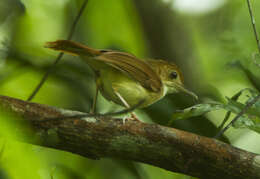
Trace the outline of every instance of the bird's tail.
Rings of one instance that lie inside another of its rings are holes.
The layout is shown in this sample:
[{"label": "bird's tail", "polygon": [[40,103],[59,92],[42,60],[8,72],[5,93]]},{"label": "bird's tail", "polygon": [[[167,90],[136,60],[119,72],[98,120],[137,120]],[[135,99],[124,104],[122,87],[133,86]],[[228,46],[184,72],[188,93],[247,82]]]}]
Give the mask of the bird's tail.
[{"label": "bird's tail", "polygon": [[101,54],[100,50],[97,50],[89,47],[82,44],[78,43],[68,40],[56,40],[58,41],[51,42],[47,42],[44,47],[59,51],[66,53],[68,53],[72,55],[78,56],[82,55],[87,56],[96,56]]}]

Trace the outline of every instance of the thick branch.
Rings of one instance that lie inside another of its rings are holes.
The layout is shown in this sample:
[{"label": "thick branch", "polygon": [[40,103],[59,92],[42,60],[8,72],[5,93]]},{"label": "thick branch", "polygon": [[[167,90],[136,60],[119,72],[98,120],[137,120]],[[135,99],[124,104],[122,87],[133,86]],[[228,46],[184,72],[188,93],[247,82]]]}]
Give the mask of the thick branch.
[{"label": "thick branch", "polygon": [[[260,156],[252,153],[241,150],[219,141],[179,130],[154,124],[150,124],[129,120],[124,125],[121,119],[107,118],[99,118],[63,119],[62,116],[76,114],[80,112],[71,111],[34,103],[27,102],[4,96],[0,96],[0,107],[5,111],[11,111],[21,117],[16,118],[21,121],[26,121],[30,123],[34,132],[33,134],[40,136],[41,142],[27,141],[36,144],[67,151],[74,153],[93,159],[98,159],[104,157],[112,157],[146,163],[169,170],[174,172],[178,172],[201,178],[255,178],[260,178]],[[56,120],[50,120],[44,121],[44,119],[58,117],[62,119]],[[24,132],[22,128],[19,132]]]}]

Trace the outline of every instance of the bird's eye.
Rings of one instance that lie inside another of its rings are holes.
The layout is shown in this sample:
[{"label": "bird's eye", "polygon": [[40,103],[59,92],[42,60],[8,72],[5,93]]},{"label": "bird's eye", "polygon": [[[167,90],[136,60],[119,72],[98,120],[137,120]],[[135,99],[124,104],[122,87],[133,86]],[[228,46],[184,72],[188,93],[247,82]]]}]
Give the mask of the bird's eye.
[{"label": "bird's eye", "polygon": [[169,76],[171,79],[176,79],[178,76],[177,72],[174,71],[170,73]]}]

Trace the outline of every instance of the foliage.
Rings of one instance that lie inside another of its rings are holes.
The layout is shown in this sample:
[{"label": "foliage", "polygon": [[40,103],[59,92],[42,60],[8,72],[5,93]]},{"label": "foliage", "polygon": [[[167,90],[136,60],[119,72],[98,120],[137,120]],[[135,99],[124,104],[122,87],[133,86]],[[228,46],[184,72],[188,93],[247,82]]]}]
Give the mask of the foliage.
[{"label": "foliage", "polygon": [[[242,92],[245,92],[245,90],[249,91],[249,95],[247,96],[247,100],[244,104],[235,100],[231,98],[227,98],[227,104],[222,103],[218,102],[214,102],[198,104],[183,110],[179,110],[174,112],[173,116],[173,120],[187,119],[192,117],[199,116],[203,115],[209,112],[222,109],[229,111],[235,114],[237,114],[241,112],[245,107],[247,103],[248,103],[256,97],[258,93],[254,90],[250,89],[244,89],[239,92],[240,96]],[[260,119],[260,103],[259,101],[256,103],[235,122],[234,125],[235,128],[246,128],[251,129],[259,133],[260,133],[260,125],[259,127]],[[172,121],[170,121],[171,125]]]},{"label": "foliage", "polygon": [[[174,127],[208,136],[214,136],[227,111],[238,114],[252,98],[257,95],[260,88],[259,54],[256,53],[256,45],[245,1],[227,1],[219,7],[213,8],[205,13],[197,14],[193,12],[176,11],[175,1],[124,0],[98,1],[90,0],[78,24],[73,40],[81,42],[93,47],[102,49],[111,48],[130,52],[140,57],[163,57],[178,64],[183,71],[186,85],[200,96],[199,104],[194,105],[195,101],[184,95],[171,95],[146,109],[137,111],[137,115],[146,122],[154,122],[165,125],[169,124]],[[0,0],[0,94],[23,99],[27,98],[41,78],[43,74],[53,62],[57,54],[42,47],[45,42],[60,39],[65,39],[83,0],[60,0],[56,1],[34,0]],[[0,131],[1,139],[0,147],[2,164],[0,170],[0,178],[114,178],[166,178],[190,178],[186,176],[172,173],[147,165],[114,159],[109,159],[94,161],[68,153],[17,142],[13,139],[22,140],[24,136],[15,136],[15,130],[18,128],[13,116],[0,111],[1,120]],[[88,66],[76,58],[69,56],[65,56],[55,68],[41,90],[32,101],[81,111],[89,111],[95,90],[93,75]],[[260,133],[259,118],[259,101],[234,124],[234,129],[227,133],[231,142],[240,147],[259,153],[260,149],[254,142],[259,139],[259,135],[253,132]],[[114,111],[119,107],[107,101],[100,96],[98,100],[98,112]],[[260,5],[260,1],[253,1],[253,7],[256,17],[256,23],[260,27],[260,11],[256,11]],[[232,96],[239,91],[242,95],[237,100],[225,96]],[[240,138],[235,137],[238,133],[245,136],[250,135],[250,139]],[[29,132],[29,126],[18,126]],[[243,128],[252,130],[237,130]]]}]

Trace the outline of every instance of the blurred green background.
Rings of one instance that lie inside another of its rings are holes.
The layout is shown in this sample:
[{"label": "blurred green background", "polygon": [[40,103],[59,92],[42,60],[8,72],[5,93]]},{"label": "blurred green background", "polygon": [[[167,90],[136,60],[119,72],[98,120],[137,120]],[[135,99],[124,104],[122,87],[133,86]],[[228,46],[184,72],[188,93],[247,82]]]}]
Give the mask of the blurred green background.
[{"label": "blurred green background", "polygon": [[[76,29],[73,40],[83,43],[95,48],[106,49],[115,49],[130,52],[141,58],[159,58],[175,62],[182,69],[187,87],[197,93],[202,103],[211,100],[226,102],[225,96],[230,97],[240,90],[246,88],[260,89],[260,63],[259,58],[254,58],[257,48],[250,21],[247,5],[245,0],[114,0],[89,0],[86,8]],[[43,48],[45,42],[61,39],[66,39],[74,19],[83,1],[79,0],[57,0],[53,1],[39,0],[0,0],[0,94],[26,100],[45,72],[57,56],[56,52]],[[30,178],[81,179],[85,178],[96,179],[126,179],[159,179],[183,179],[191,177],[170,172],[144,164],[114,159],[104,159],[97,161],[90,160],[70,153],[36,146],[15,141],[14,129],[16,125],[11,122],[11,117],[0,111],[1,124],[0,129],[1,138],[0,143],[0,179]],[[33,101],[39,103],[81,111],[89,111],[95,89],[93,74],[88,66],[75,57],[65,55],[63,59],[57,66]],[[184,94],[168,96],[154,105],[142,110],[137,110],[137,114],[144,121],[167,125],[172,118],[172,113],[176,110],[185,108],[193,105],[197,102]],[[219,126],[225,115],[225,111],[219,110],[200,117],[174,121],[172,127],[181,129],[210,137],[215,135]],[[236,146],[260,154],[260,147],[256,141],[260,139],[258,134],[247,129],[230,129],[226,134],[230,143]],[[115,111],[121,108],[100,97],[97,106],[99,112]],[[260,28],[260,11],[256,11],[260,6],[260,1],[252,1],[257,24]]]}]

